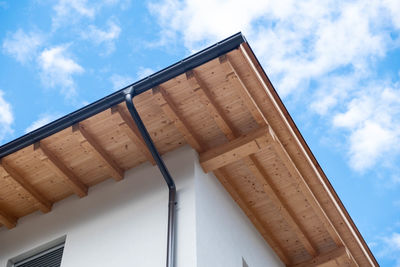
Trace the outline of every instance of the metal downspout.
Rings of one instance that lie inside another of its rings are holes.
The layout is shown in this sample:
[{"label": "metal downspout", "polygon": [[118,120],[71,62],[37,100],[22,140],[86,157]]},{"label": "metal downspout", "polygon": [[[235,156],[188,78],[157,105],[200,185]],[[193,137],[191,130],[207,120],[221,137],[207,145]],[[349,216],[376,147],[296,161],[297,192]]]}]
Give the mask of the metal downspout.
[{"label": "metal downspout", "polygon": [[125,100],[127,107],[139,130],[156,163],[169,189],[168,217],[167,250],[166,267],[174,267],[175,245],[175,219],[176,191],[176,187],[174,181],[159,154],[150,136],[137,111],[133,103],[133,98],[137,95],[133,87],[132,87],[129,93],[125,94]]}]

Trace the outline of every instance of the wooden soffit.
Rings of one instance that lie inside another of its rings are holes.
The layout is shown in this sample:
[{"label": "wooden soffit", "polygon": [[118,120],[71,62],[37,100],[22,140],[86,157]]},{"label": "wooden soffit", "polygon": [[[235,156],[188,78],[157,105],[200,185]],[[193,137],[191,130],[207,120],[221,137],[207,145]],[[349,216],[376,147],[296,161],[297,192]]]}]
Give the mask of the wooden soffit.
[{"label": "wooden soffit", "polygon": [[[159,152],[163,154],[188,144],[199,153],[200,164],[206,173],[212,171],[286,266],[379,266],[302,137],[247,43],[242,43],[240,47],[158,85],[134,98],[134,102]],[[107,110],[103,111],[2,158],[0,165],[0,223],[9,229],[15,227],[19,218],[36,211],[50,212],[52,204],[74,194],[80,197],[88,196],[88,188],[110,178],[116,181],[123,179],[125,171],[146,162],[155,164],[123,102]]]}]

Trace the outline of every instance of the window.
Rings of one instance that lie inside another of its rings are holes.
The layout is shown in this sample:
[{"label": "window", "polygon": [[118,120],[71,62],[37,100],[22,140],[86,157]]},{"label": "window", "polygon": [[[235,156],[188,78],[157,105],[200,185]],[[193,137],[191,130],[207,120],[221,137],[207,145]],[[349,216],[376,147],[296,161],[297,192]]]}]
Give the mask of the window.
[{"label": "window", "polygon": [[60,267],[64,248],[65,241],[65,237],[64,237],[57,240],[55,240],[47,244],[41,246],[23,254],[16,257],[10,260],[7,266],[10,267]]},{"label": "window", "polygon": [[64,244],[57,246],[25,259],[18,262],[14,263],[13,267],[60,267],[61,265],[61,261],[64,248]]}]

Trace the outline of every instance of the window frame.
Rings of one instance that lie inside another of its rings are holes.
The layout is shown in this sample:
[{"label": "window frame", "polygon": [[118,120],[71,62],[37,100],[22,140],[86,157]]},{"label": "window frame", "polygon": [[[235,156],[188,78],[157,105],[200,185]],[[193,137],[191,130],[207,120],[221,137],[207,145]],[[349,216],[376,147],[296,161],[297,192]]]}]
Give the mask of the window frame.
[{"label": "window frame", "polygon": [[18,267],[28,262],[36,259],[42,256],[52,252],[58,249],[63,248],[63,253],[62,251],[61,259],[62,259],[64,252],[66,240],[66,235],[61,237],[31,249],[30,250],[23,253],[8,260],[7,267]]}]

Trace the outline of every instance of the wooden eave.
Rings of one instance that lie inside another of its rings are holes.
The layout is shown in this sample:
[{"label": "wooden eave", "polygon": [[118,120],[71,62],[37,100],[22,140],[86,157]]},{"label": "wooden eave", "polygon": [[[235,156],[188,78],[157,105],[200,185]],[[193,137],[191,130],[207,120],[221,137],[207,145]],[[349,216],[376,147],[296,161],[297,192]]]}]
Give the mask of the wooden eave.
[{"label": "wooden eave", "polygon": [[[187,144],[198,152],[200,163],[205,172],[212,171],[286,266],[379,266],[375,259],[294,123],[247,43],[243,42],[238,48],[172,78],[135,97],[134,102],[159,152],[164,154]],[[53,204],[73,194],[84,197],[90,193],[90,187],[107,179],[121,180],[125,171],[148,161],[155,164],[124,104],[123,102],[89,117],[2,158],[0,165],[0,223],[10,229],[17,226],[17,219],[36,211],[49,212]]]}]

